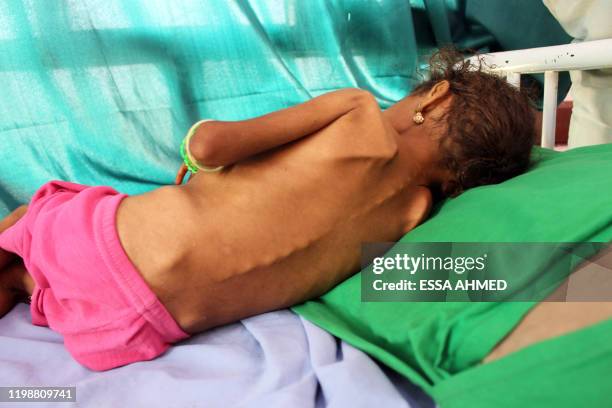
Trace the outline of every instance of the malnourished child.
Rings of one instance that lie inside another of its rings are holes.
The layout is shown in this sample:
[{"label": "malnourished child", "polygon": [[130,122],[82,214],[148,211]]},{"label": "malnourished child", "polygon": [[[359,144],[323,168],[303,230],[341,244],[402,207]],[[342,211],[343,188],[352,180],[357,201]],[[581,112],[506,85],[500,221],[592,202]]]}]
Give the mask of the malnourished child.
[{"label": "malnourished child", "polygon": [[[63,335],[66,347],[78,362],[94,370],[103,370],[157,357],[173,343],[196,333],[252,315],[287,307],[321,295],[359,269],[360,243],[397,240],[425,219],[434,199],[457,195],[469,188],[502,181],[526,171],[534,138],[534,118],[527,97],[501,79],[459,62],[450,52],[441,52],[433,61],[430,79],[384,112],[369,92],[351,88],[330,92],[293,107],[243,121],[203,121],[194,126],[182,147],[185,164],[179,172],[176,185],[165,186],[140,195],[128,196],[106,186],[94,187],[54,180],[40,187],[27,207],[20,207],[0,223],[0,315],[6,314],[16,302],[31,300],[32,323],[47,326]],[[181,182],[187,168],[195,174],[185,184]]]}]

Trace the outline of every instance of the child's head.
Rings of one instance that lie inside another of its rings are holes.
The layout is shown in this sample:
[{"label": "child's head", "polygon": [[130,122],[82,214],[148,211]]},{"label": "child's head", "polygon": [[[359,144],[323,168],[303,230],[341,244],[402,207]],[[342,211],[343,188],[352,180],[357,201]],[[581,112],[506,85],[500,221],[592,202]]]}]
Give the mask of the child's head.
[{"label": "child's head", "polygon": [[430,78],[415,89],[412,95],[427,94],[438,84],[442,83],[450,95],[450,100],[444,114],[435,119],[441,130],[438,155],[440,168],[448,175],[437,187],[442,196],[455,196],[470,188],[482,185],[498,183],[527,171],[530,161],[530,155],[535,136],[535,120],[528,96],[517,88],[508,84],[503,78],[483,72],[480,66],[463,60],[462,55],[453,50],[445,49],[435,54],[431,59]]}]

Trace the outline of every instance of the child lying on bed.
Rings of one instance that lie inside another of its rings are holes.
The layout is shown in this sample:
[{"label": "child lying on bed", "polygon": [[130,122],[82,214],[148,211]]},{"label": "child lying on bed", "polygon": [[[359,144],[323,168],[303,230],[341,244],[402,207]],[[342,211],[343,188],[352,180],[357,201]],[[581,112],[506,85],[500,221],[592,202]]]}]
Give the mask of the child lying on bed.
[{"label": "child lying on bed", "polygon": [[372,95],[360,89],[341,89],[289,108],[240,122],[208,121],[196,125],[181,149],[186,163],[179,172],[176,185],[181,183],[187,167],[195,173],[186,184],[162,187],[142,195],[128,196],[106,186],[92,187],[54,180],[40,187],[27,207],[20,207],[0,223],[0,316],[6,314],[16,302],[31,300],[32,323],[47,326],[62,334],[67,348],[77,361],[94,370],[103,370],[160,356],[171,344],[199,332],[255,314],[286,307],[320,295],[358,270],[361,242],[396,240],[427,218],[434,197],[454,196],[469,188],[503,181],[527,169],[534,135],[534,119],[527,98],[503,80],[463,64],[456,65],[457,57],[446,50],[433,59],[431,78],[386,111],[381,111]]}]

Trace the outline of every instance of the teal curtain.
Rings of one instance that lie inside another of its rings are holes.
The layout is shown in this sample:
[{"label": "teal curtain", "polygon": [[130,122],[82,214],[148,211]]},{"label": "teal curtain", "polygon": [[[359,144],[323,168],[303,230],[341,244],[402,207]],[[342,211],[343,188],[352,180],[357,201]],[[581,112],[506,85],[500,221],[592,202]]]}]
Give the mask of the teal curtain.
[{"label": "teal curtain", "polygon": [[339,87],[359,87],[372,91],[384,109],[406,95],[421,78],[417,71],[426,53],[437,46],[431,23],[447,24],[454,42],[458,38],[458,22],[465,21],[473,30],[465,33],[474,38],[487,30],[455,4],[445,2],[437,13],[425,13],[425,4],[403,0],[1,0],[0,5],[0,216],[27,200],[40,185],[54,178],[88,184],[109,185],[125,193],[139,193],[171,182],[180,162],[178,146],[189,125],[202,117],[236,121],[290,106]]},{"label": "teal curtain", "polygon": [[340,87],[361,87],[374,92],[383,107],[403,97],[412,88],[416,62],[416,47],[409,4],[402,0],[365,1],[361,0],[274,0],[1,0],[0,5],[0,215],[28,199],[38,186],[51,179],[63,179],[81,183],[110,185],[125,193],[136,193],[170,183],[180,163],[178,145],[190,124],[201,118],[236,120],[256,116],[291,105]]},{"label": "teal curtain", "polygon": [[[548,10],[541,0],[410,0],[415,26],[415,33],[420,52],[422,57],[439,47],[452,44],[462,49],[469,49],[483,53],[541,47],[569,43],[572,39]],[[535,95],[540,95],[539,105],[541,110],[541,97],[543,93],[543,74],[522,76],[522,84],[533,89]],[[562,72],[559,77],[558,101],[561,102],[565,97],[571,84],[568,72]],[[421,67],[425,67],[427,58],[421,58]]]}]

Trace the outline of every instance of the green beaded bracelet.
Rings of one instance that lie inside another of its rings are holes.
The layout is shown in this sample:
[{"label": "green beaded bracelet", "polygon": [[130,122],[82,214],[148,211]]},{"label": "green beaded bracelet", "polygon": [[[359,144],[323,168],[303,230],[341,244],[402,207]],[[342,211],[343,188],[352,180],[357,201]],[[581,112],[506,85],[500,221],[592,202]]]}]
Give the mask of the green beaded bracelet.
[{"label": "green beaded bracelet", "polygon": [[222,170],[224,166],[212,167],[206,166],[199,163],[193,157],[189,149],[189,143],[191,138],[199,126],[203,123],[208,121],[212,121],[214,119],[205,119],[197,122],[190,128],[187,134],[183,140],[180,147],[180,154],[186,166],[190,172],[194,174],[201,170],[205,172],[216,172]]},{"label": "green beaded bracelet", "polygon": [[184,138],[180,146],[180,153],[184,163],[189,171],[193,173],[197,173],[198,169],[195,165],[190,159],[186,152],[185,146],[186,144],[186,138]]}]

